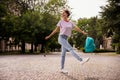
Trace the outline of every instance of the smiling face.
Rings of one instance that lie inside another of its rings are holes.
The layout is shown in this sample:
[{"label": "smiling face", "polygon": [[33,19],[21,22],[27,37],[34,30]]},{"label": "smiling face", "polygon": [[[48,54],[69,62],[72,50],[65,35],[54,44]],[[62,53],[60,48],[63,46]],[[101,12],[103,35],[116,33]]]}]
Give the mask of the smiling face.
[{"label": "smiling face", "polygon": [[69,15],[69,11],[65,10],[63,10],[61,14],[61,17],[64,18],[68,18],[70,14]]},{"label": "smiling face", "polygon": [[67,18],[67,14],[64,10],[61,14],[62,19],[63,18]]}]

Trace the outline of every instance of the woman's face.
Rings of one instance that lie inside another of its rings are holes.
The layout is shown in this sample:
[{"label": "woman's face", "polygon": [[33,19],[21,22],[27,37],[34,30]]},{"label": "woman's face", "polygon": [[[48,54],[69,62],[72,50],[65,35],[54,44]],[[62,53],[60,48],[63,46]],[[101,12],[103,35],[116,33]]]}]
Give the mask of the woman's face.
[{"label": "woman's face", "polygon": [[64,11],[62,11],[61,16],[63,18],[68,18],[68,14]]}]

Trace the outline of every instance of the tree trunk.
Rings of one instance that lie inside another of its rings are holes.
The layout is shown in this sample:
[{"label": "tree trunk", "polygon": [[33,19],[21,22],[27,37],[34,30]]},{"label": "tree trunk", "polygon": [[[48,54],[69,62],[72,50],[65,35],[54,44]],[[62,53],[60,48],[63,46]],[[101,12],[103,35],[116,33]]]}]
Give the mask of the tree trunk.
[{"label": "tree trunk", "polygon": [[45,52],[44,47],[44,43],[43,45],[42,43],[40,52],[43,53]]},{"label": "tree trunk", "polygon": [[22,41],[22,47],[21,45],[22,53],[25,53],[25,41]]},{"label": "tree trunk", "polygon": [[35,52],[37,52],[37,44],[35,44]]},{"label": "tree trunk", "polygon": [[117,54],[120,54],[120,42],[118,43]]},{"label": "tree trunk", "polygon": [[33,53],[33,41],[31,44],[31,48],[30,52]]}]

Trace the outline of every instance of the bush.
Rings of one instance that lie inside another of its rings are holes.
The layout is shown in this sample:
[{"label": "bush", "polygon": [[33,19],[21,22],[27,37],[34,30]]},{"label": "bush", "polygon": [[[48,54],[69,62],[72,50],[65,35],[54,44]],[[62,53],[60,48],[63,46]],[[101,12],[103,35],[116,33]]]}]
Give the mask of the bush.
[{"label": "bush", "polygon": [[[115,50],[111,50],[103,49],[95,49],[94,53],[98,53],[109,52],[115,52]],[[84,48],[79,49],[81,50],[85,53],[86,53]]]},{"label": "bush", "polygon": [[115,50],[111,50],[103,49],[97,49],[93,52],[97,53],[108,52],[115,52]]}]

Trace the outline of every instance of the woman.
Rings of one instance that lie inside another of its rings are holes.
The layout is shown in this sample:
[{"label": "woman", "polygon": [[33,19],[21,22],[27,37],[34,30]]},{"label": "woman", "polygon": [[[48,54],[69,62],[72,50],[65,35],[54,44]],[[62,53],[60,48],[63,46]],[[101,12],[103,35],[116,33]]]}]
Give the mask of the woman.
[{"label": "woman", "polygon": [[89,60],[89,58],[84,58],[84,59],[78,56],[75,52],[72,47],[67,40],[67,39],[71,34],[72,29],[74,29],[74,30],[84,34],[84,35],[88,34],[86,33],[79,28],[68,19],[70,15],[70,12],[68,10],[64,10],[61,15],[62,19],[58,22],[57,26],[52,32],[50,35],[45,37],[46,41],[48,39],[60,30],[59,37],[58,38],[58,42],[61,44],[62,48],[61,46],[62,51],[61,52],[61,72],[66,73],[68,72],[64,70],[65,55],[67,51],[68,50],[76,59],[80,61],[81,64],[83,64]]}]

